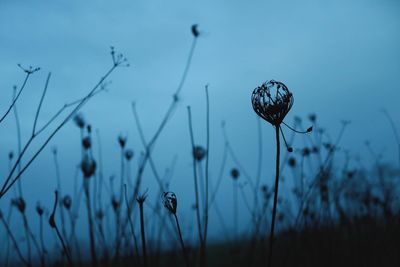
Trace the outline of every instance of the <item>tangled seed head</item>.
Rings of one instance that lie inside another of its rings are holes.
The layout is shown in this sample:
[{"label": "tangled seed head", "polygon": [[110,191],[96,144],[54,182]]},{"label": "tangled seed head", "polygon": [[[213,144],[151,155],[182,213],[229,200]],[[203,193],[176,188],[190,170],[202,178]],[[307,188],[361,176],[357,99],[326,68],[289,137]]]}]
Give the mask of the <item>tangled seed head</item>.
[{"label": "tangled seed head", "polygon": [[177,199],[175,193],[171,192],[164,192],[162,195],[162,199],[164,207],[171,212],[171,213],[176,214],[177,206]]},{"label": "tangled seed head", "polygon": [[272,80],[264,83],[260,86],[254,89],[252,96],[252,105],[255,112],[262,118],[274,126],[279,126],[282,122],[287,114],[290,110],[292,106],[294,101],[293,94],[289,90],[283,83]]}]

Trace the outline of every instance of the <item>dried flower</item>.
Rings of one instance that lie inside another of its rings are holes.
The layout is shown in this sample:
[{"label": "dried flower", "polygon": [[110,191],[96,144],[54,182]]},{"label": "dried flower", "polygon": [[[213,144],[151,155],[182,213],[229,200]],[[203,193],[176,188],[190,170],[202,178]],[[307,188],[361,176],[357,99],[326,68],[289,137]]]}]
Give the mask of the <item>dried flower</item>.
[{"label": "dried flower", "polygon": [[122,135],[122,134],[118,136],[118,140],[119,144],[123,150],[124,146],[125,147],[127,141],[127,137]]},{"label": "dried flower", "polygon": [[11,204],[15,206],[19,211],[19,212],[24,213],[26,208],[26,203],[22,197],[18,197],[16,198],[15,198],[11,200]]},{"label": "dried flower", "polygon": [[133,150],[129,149],[126,150],[124,155],[125,155],[126,160],[130,161],[133,157],[134,153]]},{"label": "dried flower", "polygon": [[293,168],[296,166],[296,159],[294,157],[290,157],[288,160],[288,165]]},{"label": "dried flower", "polygon": [[95,172],[96,168],[96,164],[95,160],[88,155],[86,154],[83,158],[82,162],[81,163],[81,169],[83,173],[85,178],[90,178]]},{"label": "dried flower", "polygon": [[198,30],[198,24],[193,24],[191,27],[191,31],[194,37],[197,38],[200,34],[200,32]]},{"label": "dried flower", "polygon": [[289,90],[283,83],[271,80],[254,89],[252,96],[252,105],[255,112],[262,118],[274,126],[279,126],[283,121],[283,120],[292,107],[294,101],[293,94]]},{"label": "dried flower", "polygon": [[234,168],[232,168],[230,173],[232,178],[232,179],[236,180],[238,179],[240,174],[238,169]]},{"label": "dried flower", "polygon": [[80,113],[79,113],[75,115],[73,119],[76,125],[81,129],[83,129],[84,128],[86,123],[85,122],[83,115]]},{"label": "dried flower", "polygon": [[83,138],[82,141],[82,145],[85,150],[87,150],[91,148],[91,140],[90,136],[87,136]]},{"label": "dried flower", "polygon": [[65,195],[62,200],[63,206],[68,210],[70,209],[72,204],[72,200],[70,196],[69,195]]},{"label": "dried flower", "polygon": [[203,160],[206,155],[206,149],[201,146],[195,146],[193,149],[193,157],[198,161],[199,161]]},{"label": "dried flower", "polygon": [[112,196],[111,203],[114,211],[116,212],[119,208],[120,204],[116,196],[114,196],[116,195]]},{"label": "dried flower", "polygon": [[102,220],[104,217],[104,211],[103,213],[102,209],[99,209],[95,214],[95,215],[98,220]]},{"label": "dried flower", "polygon": [[317,118],[315,113],[313,113],[309,115],[308,118],[312,123],[315,123],[316,122],[316,118]]},{"label": "dried flower", "polygon": [[176,214],[177,206],[177,199],[175,193],[171,192],[164,192],[162,195],[162,199],[164,207],[171,212],[171,213]]},{"label": "dried flower", "polygon": [[149,190],[146,190],[142,195],[138,195],[136,199],[137,201],[140,205],[144,203],[147,197],[147,191]]},{"label": "dried flower", "polygon": [[40,217],[41,216],[42,216],[44,212],[44,208],[41,206],[39,202],[38,202],[36,206],[36,211]]}]

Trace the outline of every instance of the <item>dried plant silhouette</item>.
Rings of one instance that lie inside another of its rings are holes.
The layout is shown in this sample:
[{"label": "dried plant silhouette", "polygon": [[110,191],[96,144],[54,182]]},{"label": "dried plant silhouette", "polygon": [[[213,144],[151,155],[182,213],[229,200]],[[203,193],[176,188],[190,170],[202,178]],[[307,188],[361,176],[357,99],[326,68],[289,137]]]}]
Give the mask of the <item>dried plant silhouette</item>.
[{"label": "dried plant silhouette", "polygon": [[[0,128],[7,130],[11,123],[10,139],[15,140],[14,149],[3,154],[5,170],[0,181],[0,266],[141,266],[145,267],[178,266],[195,267],[234,266],[399,266],[400,226],[400,144],[395,115],[383,109],[383,114],[398,150],[392,163],[385,151],[380,151],[380,145],[367,140],[363,148],[367,153],[361,157],[344,146],[347,130],[351,124],[346,119],[339,124],[325,122],[316,112],[299,118],[293,106],[301,90],[291,90],[282,82],[268,80],[251,91],[251,107],[246,99],[238,99],[247,105],[246,113],[238,114],[252,121],[254,128],[231,120],[218,122],[223,110],[222,100],[236,107],[235,100],[224,94],[224,99],[217,98],[221,88],[197,86],[199,77],[190,82],[199,40],[206,36],[197,23],[187,28],[188,52],[180,51],[185,59],[176,88],[172,88],[170,101],[145,115],[138,90],[131,90],[135,101],[131,102],[132,122],[113,117],[117,111],[103,107],[110,115],[110,129],[98,129],[92,112],[82,108],[98,94],[107,90],[110,76],[119,68],[128,66],[126,58],[111,47],[111,64],[92,88],[75,101],[68,102],[49,116],[45,108],[54,79],[52,73],[43,74],[44,82],[30,118],[22,101],[31,90],[32,77],[40,79],[40,68],[18,66],[24,74],[21,84],[12,88],[12,96],[0,113]],[[73,156],[65,160],[67,153],[61,144],[53,144],[54,138],[70,121],[73,126],[71,151]],[[42,153],[47,160],[39,178],[28,170]],[[32,192],[40,192],[37,188],[28,186],[23,182],[33,178],[44,194],[43,199],[32,199]],[[197,103],[186,103],[185,88],[196,96]],[[270,125],[273,129],[273,140],[266,139]],[[124,129],[113,128],[116,120]],[[114,133],[110,139],[102,130]],[[25,115],[33,121],[26,126]],[[128,133],[133,126],[136,133]],[[288,153],[281,149],[283,144]]]}]

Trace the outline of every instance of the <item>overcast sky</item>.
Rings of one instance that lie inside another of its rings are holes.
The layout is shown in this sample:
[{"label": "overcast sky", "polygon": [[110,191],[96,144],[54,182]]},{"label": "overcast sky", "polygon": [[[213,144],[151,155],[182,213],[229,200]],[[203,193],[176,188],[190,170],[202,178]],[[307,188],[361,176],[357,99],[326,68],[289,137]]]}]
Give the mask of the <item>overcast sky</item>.
[{"label": "overcast sky", "polygon": [[[103,145],[105,177],[119,173],[119,149],[116,139],[119,133],[128,134],[128,145],[138,156],[142,148],[131,110],[131,101],[136,102],[147,139],[153,134],[170,102],[181,76],[192,41],[190,26],[198,22],[201,33],[177,110],[161,137],[153,153],[161,174],[177,155],[177,162],[170,188],[178,194],[180,210],[188,225],[191,219],[188,212],[193,201],[193,188],[186,106],[192,106],[197,143],[205,144],[205,104],[204,85],[209,84],[211,112],[211,176],[215,179],[221,159],[223,145],[220,124],[224,119],[230,140],[239,158],[250,174],[254,174],[257,160],[257,120],[250,101],[251,91],[266,80],[274,79],[285,83],[294,94],[294,105],[286,120],[291,124],[295,115],[306,119],[309,113],[316,113],[320,124],[335,138],[340,129],[342,120],[351,120],[341,144],[368,163],[371,159],[366,152],[364,141],[369,139],[376,152],[384,152],[383,157],[388,162],[396,162],[397,149],[392,131],[381,110],[386,109],[391,115],[398,129],[400,124],[399,91],[400,63],[400,2],[393,0],[277,1],[183,1],[116,0],[112,1],[34,1],[0,0],[0,65],[1,115],[10,103],[13,85],[21,85],[24,75],[16,64],[39,66],[43,69],[33,75],[17,105],[21,121],[24,141],[29,137],[36,107],[48,72],[52,72],[49,89],[39,121],[42,125],[62,105],[83,96],[99,79],[112,64],[108,49],[111,45],[128,58],[131,67],[118,69],[110,77],[109,91],[95,96],[82,111],[88,121],[100,132]],[[68,123],[23,177],[24,192],[31,212],[36,201],[51,203],[56,182],[51,153],[51,146],[58,146],[64,192],[71,192],[74,171],[80,157],[79,131],[73,123]],[[15,119],[11,114],[0,127],[1,135],[0,145],[1,177],[7,173],[7,153],[17,148]],[[264,154],[263,183],[272,184],[274,156],[273,128],[263,122]],[[219,201],[230,217],[231,183],[227,173],[222,185]],[[143,188],[148,188],[154,202],[157,198],[157,189],[151,172],[146,172]],[[298,137],[293,145],[297,150],[303,146],[302,137]],[[9,197],[0,203],[2,209],[8,205]],[[234,166],[234,162],[228,161],[228,169]],[[29,153],[35,151],[35,144]]]}]

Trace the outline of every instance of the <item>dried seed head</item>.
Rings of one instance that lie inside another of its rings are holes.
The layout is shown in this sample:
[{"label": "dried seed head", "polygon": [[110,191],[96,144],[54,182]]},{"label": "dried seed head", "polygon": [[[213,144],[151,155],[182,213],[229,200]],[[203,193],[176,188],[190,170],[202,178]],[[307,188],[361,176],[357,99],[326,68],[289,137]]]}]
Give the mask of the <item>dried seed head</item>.
[{"label": "dried seed head", "polygon": [[271,80],[254,89],[252,96],[252,105],[255,112],[262,118],[274,126],[279,126],[282,122],[285,117],[290,110],[292,106],[294,101],[293,94],[289,90],[283,83]]},{"label": "dried seed head", "polygon": [[91,148],[91,140],[90,136],[87,136],[83,138],[82,141],[82,145],[85,150],[87,150]]},{"label": "dried seed head", "polygon": [[12,160],[14,156],[14,152],[12,151],[10,151],[8,155],[9,160]]},{"label": "dried seed head", "polygon": [[311,154],[311,150],[307,147],[306,147],[302,149],[302,155],[305,157],[309,156]]},{"label": "dried seed head", "polygon": [[95,173],[96,169],[96,164],[95,160],[88,155],[86,154],[82,160],[81,165],[81,169],[83,173],[85,178],[89,178]]},{"label": "dried seed head", "polygon": [[125,155],[126,160],[130,161],[133,157],[134,153],[133,150],[129,149],[126,150],[124,155]]},{"label": "dried seed head", "polygon": [[200,161],[204,159],[206,155],[206,149],[201,146],[195,146],[193,149],[193,158],[194,156],[195,160]]},{"label": "dried seed head", "polygon": [[311,113],[313,114],[309,114],[308,119],[313,123],[317,122],[316,121],[317,116],[316,115],[315,113]]},{"label": "dried seed head", "polygon": [[112,196],[111,202],[113,209],[115,212],[118,211],[120,204],[116,196],[114,196],[116,195]]},{"label": "dried seed head", "polygon": [[24,213],[26,208],[26,203],[22,197],[18,197],[16,198],[15,198],[11,200],[11,204],[15,206],[19,211],[20,213]]},{"label": "dried seed head", "polygon": [[288,165],[293,168],[296,166],[296,159],[294,157],[290,157],[288,160]]},{"label": "dried seed head", "polygon": [[83,115],[80,113],[79,113],[75,115],[73,119],[76,125],[81,129],[83,129],[84,128],[86,123],[85,122]]},{"label": "dried seed head", "polygon": [[149,190],[146,190],[143,194],[139,195],[138,195],[136,199],[140,206],[141,205],[145,202],[145,201],[147,197],[147,191]]},{"label": "dried seed head", "polygon": [[232,178],[232,179],[237,180],[239,178],[240,174],[238,169],[234,168],[232,168],[230,173]]},{"label": "dried seed head", "polygon": [[193,24],[191,27],[191,31],[194,37],[197,38],[200,34],[200,33],[198,29],[198,24]]},{"label": "dried seed head", "polygon": [[72,200],[70,196],[69,195],[65,195],[63,198],[62,203],[64,207],[68,210],[70,209],[72,204]]},{"label": "dried seed head", "polygon": [[102,220],[104,217],[104,213],[100,208],[95,214],[95,215],[98,220]]},{"label": "dried seed head", "polygon": [[38,202],[36,206],[36,211],[40,217],[41,216],[42,216],[44,212],[44,208],[41,206],[39,202]]},{"label": "dried seed head", "polygon": [[55,217],[56,210],[58,201],[58,192],[59,191],[55,190],[55,199],[52,212],[49,218],[49,224],[52,228],[56,228]]},{"label": "dried seed head", "polygon": [[122,135],[122,134],[118,136],[118,141],[121,148],[124,148],[126,144],[127,140],[127,137]]},{"label": "dried seed head", "polygon": [[171,213],[176,214],[177,206],[177,199],[175,193],[171,192],[164,192],[162,195],[162,199],[164,207],[171,212]]}]

